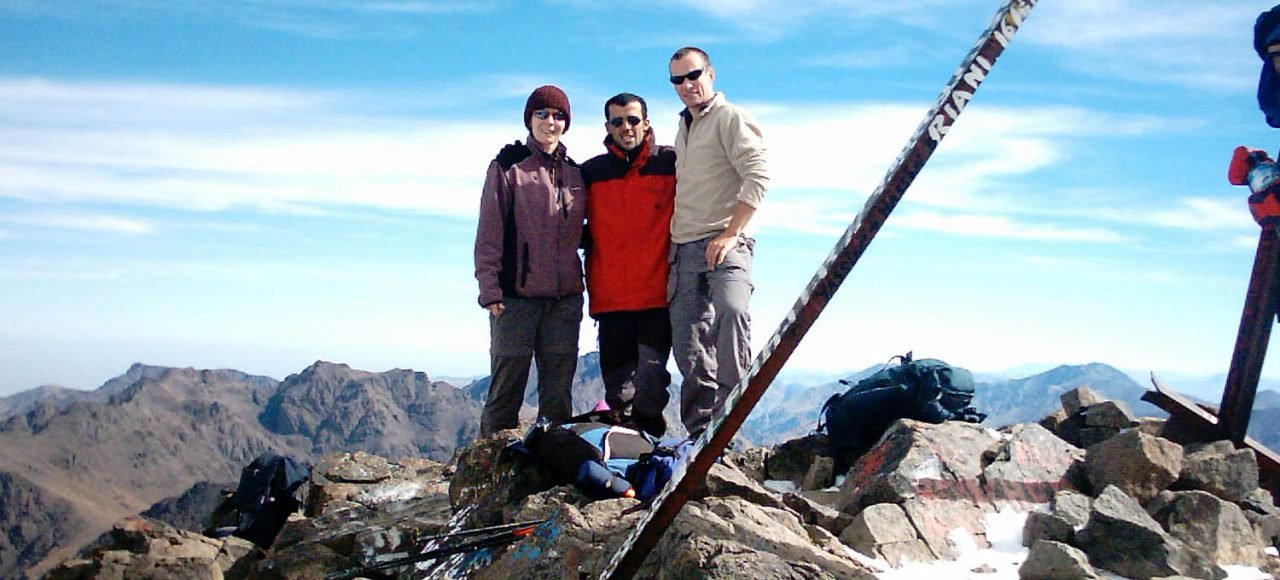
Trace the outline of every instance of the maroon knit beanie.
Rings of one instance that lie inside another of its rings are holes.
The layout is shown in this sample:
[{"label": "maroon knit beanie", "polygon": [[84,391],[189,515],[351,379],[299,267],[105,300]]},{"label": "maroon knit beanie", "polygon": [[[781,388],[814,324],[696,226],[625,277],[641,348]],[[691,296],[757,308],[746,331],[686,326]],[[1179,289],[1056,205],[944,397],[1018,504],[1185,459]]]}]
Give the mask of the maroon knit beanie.
[{"label": "maroon knit beanie", "polygon": [[534,111],[546,108],[554,108],[563,112],[566,116],[564,133],[568,131],[571,119],[570,104],[568,98],[562,90],[552,85],[544,85],[534,90],[527,100],[524,112],[524,120],[526,128],[531,130],[531,117]]}]

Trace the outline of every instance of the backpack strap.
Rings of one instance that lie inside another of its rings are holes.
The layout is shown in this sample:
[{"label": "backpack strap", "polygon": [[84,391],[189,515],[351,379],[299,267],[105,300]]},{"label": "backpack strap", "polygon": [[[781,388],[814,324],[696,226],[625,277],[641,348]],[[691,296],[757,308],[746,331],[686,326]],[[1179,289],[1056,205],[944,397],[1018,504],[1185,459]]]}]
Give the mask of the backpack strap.
[{"label": "backpack strap", "polygon": [[829,408],[837,399],[841,397],[842,393],[836,393],[827,399],[821,408],[818,419],[818,423],[815,431],[823,433],[826,428],[826,415]]}]

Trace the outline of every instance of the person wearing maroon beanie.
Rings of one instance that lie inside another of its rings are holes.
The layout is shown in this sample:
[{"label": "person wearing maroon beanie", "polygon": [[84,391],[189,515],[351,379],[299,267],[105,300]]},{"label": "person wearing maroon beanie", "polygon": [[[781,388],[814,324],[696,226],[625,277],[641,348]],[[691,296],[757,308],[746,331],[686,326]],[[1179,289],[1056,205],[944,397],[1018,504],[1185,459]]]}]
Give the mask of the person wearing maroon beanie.
[{"label": "person wearing maroon beanie", "polygon": [[488,310],[490,326],[491,381],[480,424],[480,437],[516,426],[531,363],[537,364],[539,416],[557,424],[573,414],[570,391],[576,368],[579,328],[583,314],[583,266],[578,250],[582,240],[587,195],[578,165],[568,155],[560,138],[569,128],[571,111],[568,98],[560,88],[547,84],[534,90],[525,103],[523,122],[529,132],[526,141],[505,146],[490,164],[482,193],[474,254],[480,306]]}]

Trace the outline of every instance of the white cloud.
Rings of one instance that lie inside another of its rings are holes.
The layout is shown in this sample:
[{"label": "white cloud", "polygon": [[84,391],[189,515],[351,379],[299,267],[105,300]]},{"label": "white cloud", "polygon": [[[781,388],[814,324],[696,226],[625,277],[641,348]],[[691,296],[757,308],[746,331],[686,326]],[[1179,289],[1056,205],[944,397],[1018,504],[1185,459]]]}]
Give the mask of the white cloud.
[{"label": "white cloud", "polygon": [[1051,242],[1118,243],[1128,241],[1126,237],[1107,229],[1094,227],[1082,228],[1073,228],[1050,224],[1021,223],[1005,216],[965,214],[944,214],[921,211],[913,211],[894,217],[894,224],[898,226],[965,236],[1003,238]]},{"label": "white cloud", "polygon": [[803,23],[821,20],[839,20],[852,22],[884,20],[916,26],[936,26],[946,21],[944,16],[958,5],[971,6],[975,9],[989,9],[994,15],[994,5],[972,0],[915,0],[911,2],[869,2],[861,0],[817,0],[801,3],[785,0],[675,0],[671,2],[752,31],[757,39],[770,40],[790,34],[800,33]]},{"label": "white cloud", "polygon": [[[1139,0],[1073,0],[1069,2],[1038,2],[1018,40],[1052,49],[1040,57],[1060,61],[1070,68],[1098,76],[1202,89],[1235,90],[1255,83],[1259,62],[1251,50],[1252,19],[1275,3],[1271,0],[1248,0],[1240,2],[1173,0],[1156,4]],[[972,34],[976,35],[999,4],[992,2],[952,2],[941,0],[918,0],[910,2],[870,2],[855,0],[823,0],[801,3],[778,0],[678,0],[674,3],[750,31],[752,40],[765,42],[805,34],[811,22],[847,21],[848,26],[875,26],[883,20],[915,28],[927,34],[956,35],[957,22],[974,23]],[[875,66],[895,50],[870,47],[860,51],[814,57],[806,64],[863,68]]]},{"label": "white cloud", "polygon": [[[866,197],[876,188],[928,109],[928,104],[853,103],[813,105],[748,104],[765,129],[770,153],[771,192],[766,203],[783,202],[796,217],[859,210]],[[952,209],[1018,211],[1027,202],[1024,195],[1014,204],[992,195],[992,191],[1003,191],[1014,177],[1031,175],[1063,161],[1074,142],[1100,135],[1134,135],[1168,131],[1170,125],[1146,116],[1122,117],[1069,107],[1004,107],[997,109],[976,109],[962,116],[906,196],[913,203]],[[794,190],[803,190],[806,200],[816,195],[810,190],[832,190],[846,193],[823,200],[818,208],[797,206]],[[820,232],[829,226],[818,226]]]},{"label": "white cloud", "polygon": [[1240,249],[1244,249],[1255,250],[1258,243],[1258,236],[1236,236],[1231,239],[1231,243],[1236,247]]},{"label": "white cloud", "polygon": [[156,228],[148,221],[103,214],[49,213],[44,214],[10,215],[0,217],[0,222],[26,226],[56,228],[122,234],[136,235],[153,233]]},{"label": "white cloud", "polygon": [[1251,226],[1253,222],[1243,199],[1227,198],[1184,197],[1175,200],[1175,206],[1167,209],[1153,211],[1147,218],[1150,223],[1165,227],[1203,231],[1218,230],[1237,230]]},{"label": "white cloud", "polygon": [[454,15],[483,14],[498,9],[499,3],[495,0],[381,0],[366,2],[351,0],[288,0],[273,2],[261,2],[250,0],[228,0],[212,3],[183,0],[160,1],[152,0],[81,0],[70,2],[63,0],[9,0],[0,4],[0,12],[95,21],[127,21],[159,14],[183,20],[197,21],[220,20],[233,22],[242,26],[265,29],[312,38],[339,38],[389,36],[413,36],[421,33],[421,29],[414,26],[414,19]]},{"label": "white cloud", "polygon": [[97,281],[116,280],[124,276],[124,271],[117,269],[85,268],[67,268],[35,265],[19,266],[0,264],[0,279],[21,280],[25,281],[42,280],[75,281]]},{"label": "white cloud", "polygon": [[363,115],[352,111],[367,105],[367,95],[228,87],[59,83],[42,80],[0,82],[0,157],[0,196],[36,201],[134,204],[196,210],[246,208],[270,212],[326,211],[351,206],[455,216],[473,215],[485,168],[500,145],[523,136],[519,124],[461,119]]},{"label": "white cloud", "polygon": [[1272,1],[1206,2],[1199,0],[1174,0],[1156,5],[1136,0],[1074,0],[1068,3],[1044,2],[1027,26],[1026,41],[1054,48],[1059,57],[1072,68],[1102,76],[1120,77],[1133,81],[1174,84],[1193,88],[1235,90],[1255,84],[1259,62],[1252,49],[1252,24],[1258,13],[1271,7]]},{"label": "white cloud", "polygon": [[[199,211],[246,210],[269,213],[337,214],[362,209],[473,219],[485,169],[499,145],[524,136],[514,119],[497,121],[452,113],[397,111],[402,95],[353,94],[246,87],[64,83],[39,79],[0,81],[0,192],[0,196],[35,202],[106,204]],[[917,127],[929,103],[856,102],[812,104],[746,103],[765,128],[770,149],[772,188],[758,225],[827,235],[842,232]],[[1138,135],[1170,130],[1170,123],[1153,117],[1108,115],[1071,107],[1005,107],[998,109],[973,108],[956,125],[908,196],[912,204],[974,214],[1019,213],[1022,205],[1002,202],[990,192],[1004,189],[1008,181],[1057,164],[1067,156],[1071,141],[1101,135]],[[1096,240],[1107,237],[1096,231],[1022,225],[1012,222],[994,225],[997,235]],[[598,132],[580,129],[565,135],[571,151],[581,161],[599,151]],[[513,78],[490,90],[511,96],[526,93],[531,79]],[[98,222],[95,227],[142,233],[140,223]],[[1223,218],[1212,201],[1187,209],[1213,212],[1214,223]],[[661,119],[670,107],[659,98],[651,112]],[[659,128],[659,142],[670,142],[672,136]],[[1164,221],[1177,224],[1181,218],[1171,214]]]},{"label": "white cloud", "polygon": [[891,66],[907,61],[911,56],[911,51],[904,45],[895,46],[821,55],[808,58],[800,63],[806,66],[839,68],[868,69]]}]

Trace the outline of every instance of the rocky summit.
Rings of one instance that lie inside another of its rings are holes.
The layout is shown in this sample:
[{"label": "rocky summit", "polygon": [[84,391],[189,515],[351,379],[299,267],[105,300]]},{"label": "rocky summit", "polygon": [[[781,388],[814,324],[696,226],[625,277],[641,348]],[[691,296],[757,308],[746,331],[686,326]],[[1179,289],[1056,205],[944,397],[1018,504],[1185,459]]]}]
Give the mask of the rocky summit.
[{"label": "rocky summit", "polygon": [[[1024,515],[1017,573],[1021,578],[1225,578],[1227,566],[1247,566],[1273,573],[1280,570],[1274,547],[1280,539],[1280,513],[1270,491],[1259,487],[1256,458],[1226,442],[1177,444],[1183,437],[1162,421],[1132,419],[1124,409],[1084,388],[1062,394],[1062,409],[1037,424],[1016,424],[997,430],[966,423],[929,424],[900,419],[845,474],[835,474],[821,434],[774,446],[725,452],[694,497],[672,523],[637,575],[646,578],[866,578],[911,563],[956,560],[969,547],[991,547],[993,514]],[[273,546],[265,552],[236,539],[211,539],[143,519],[127,519],[99,544],[52,570],[48,578],[454,578],[583,578],[597,575],[644,513],[636,499],[590,500],[573,486],[557,485],[544,468],[506,447],[521,434],[514,429],[461,447],[445,465],[425,458],[391,459],[363,452],[330,454],[317,463],[305,488],[305,509],[289,520]],[[973,574],[992,573],[995,567],[975,566]],[[506,535],[502,541],[474,541]]]}]

